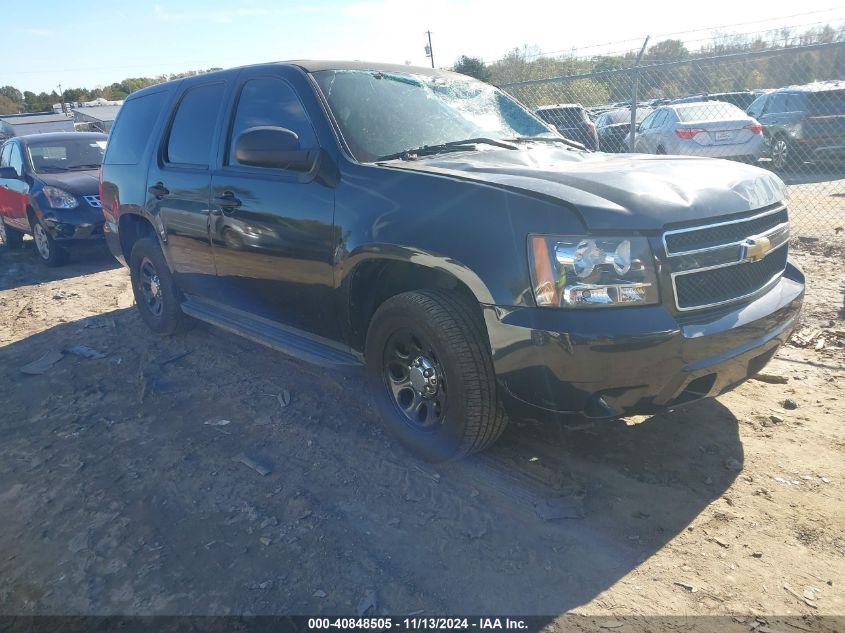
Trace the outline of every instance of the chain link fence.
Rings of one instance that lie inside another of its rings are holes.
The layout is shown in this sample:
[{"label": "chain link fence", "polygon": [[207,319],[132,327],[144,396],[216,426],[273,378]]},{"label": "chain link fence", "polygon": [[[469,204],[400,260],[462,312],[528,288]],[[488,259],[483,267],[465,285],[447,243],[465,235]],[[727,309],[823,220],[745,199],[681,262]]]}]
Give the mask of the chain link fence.
[{"label": "chain link fence", "polygon": [[642,64],[635,61],[627,68],[509,82],[499,85],[564,135],[593,150],[714,157],[754,164],[777,173],[786,183],[794,236],[845,239],[845,41]]}]

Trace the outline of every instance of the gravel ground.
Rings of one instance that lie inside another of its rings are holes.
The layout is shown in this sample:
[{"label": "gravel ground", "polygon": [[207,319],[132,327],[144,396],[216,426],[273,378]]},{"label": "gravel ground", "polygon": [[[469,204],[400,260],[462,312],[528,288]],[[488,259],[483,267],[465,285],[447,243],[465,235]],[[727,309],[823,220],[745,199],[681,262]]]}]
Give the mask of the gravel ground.
[{"label": "gravel ground", "polygon": [[[810,278],[805,315],[799,334],[765,370],[786,379],[785,385],[751,380],[730,394],[668,413],[572,430],[516,421],[490,452],[455,464],[431,466],[414,459],[380,430],[360,374],[323,371],[202,324],[180,338],[156,338],[134,312],[127,273],[106,256],[77,260],[62,269],[45,270],[30,249],[0,254],[0,614],[95,614],[458,613],[624,615],[778,614],[803,617],[803,630],[815,630],[820,614],[845,614],[845,435],[842,394],[845,358],[843,307],[843,243],[796,241],[794,252]],[[106,356],[86,359],[69,353],[41,375],[23,375],[20,368],[46,353],[86,345]],[[262,475],[244,461],[270,469]]]}]

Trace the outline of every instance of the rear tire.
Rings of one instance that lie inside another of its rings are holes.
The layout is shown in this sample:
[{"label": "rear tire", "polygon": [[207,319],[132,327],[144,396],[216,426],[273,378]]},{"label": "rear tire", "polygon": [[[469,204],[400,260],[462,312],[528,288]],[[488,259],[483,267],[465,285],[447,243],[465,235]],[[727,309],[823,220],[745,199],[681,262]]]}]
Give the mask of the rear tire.
[{"label": "rear tire", "polygon": [[665,155],[667,154],[666,149],[662,146],[658,146],[656,150],[656,154],[661,155]]},{"label": "rear tire", "polygon": [[1,215],[0,218],[0,243],[4,244],[7,249],[20,249],[22,246],[24,234],[20,231],[6,225]]},{"label": "rear tire", "polygon": [[150,329],[159,334],[169,335],[185,331],[191,323],[181,308],[182,294],[177,287],[157,240],[149,237],[138,239],[133,247],[130,256],[130,275],[134,296],[142,319]]},{"label": "rear tire", "polygon": [[36,250],[39,257],[48,267],[57,267],[65,264],[68,258],[68,254],[66,250],[58,244],[41,221],[38,218],[31,215],[30,218]]},{"label": "rear tire", "polygon": [[782,172],[798,165],[802,162],[798,149],[786,135],[780,134],[773,138],[771,143],[770,152],[772,168],[778,172]]},{"label": "rear tire", "polygon": [[457,459],[492,446],[507,426],[507,418],[497,393],[496,381],[482,318],[469,300],[456,291],[432,289],[400,294],[387,300],[378,308],[369,326],[366,345],[367,372],[371,388],[383,421],[388,430],[413,451],[430,462]]}]

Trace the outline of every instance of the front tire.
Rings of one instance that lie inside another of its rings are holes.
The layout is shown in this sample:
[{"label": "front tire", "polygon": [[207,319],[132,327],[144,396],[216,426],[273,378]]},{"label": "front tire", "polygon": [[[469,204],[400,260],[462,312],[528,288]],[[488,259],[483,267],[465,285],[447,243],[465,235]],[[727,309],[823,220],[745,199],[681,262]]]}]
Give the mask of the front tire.
[{"label": "front tire", "polygon": [[157,240],[147,237],[138,240],[133,247],[130,256],[130,275],[134,297],[142,319],[150,329],[159,334],[168,335],[184,331],[189,325],[188,318],[181,309],[182,295],[175,282]]},{"label": "front tire", "polygon": [[433,289],[404,293],[390,298],[379,307],[370,324],[367,336],[366,355],[368,378],[382,419],[387,429],[414,452],[431,462],[457,459],[485,449],[494,443],[506,428],[507,418],[498,396],[494,371],[482,318],[469,300],[455,291]]},{"label": "front tire", "polygon": [[32,231],[37,253],[42,261],[49,267],[57,267],[66,263],[68,256],[67,251],[58,244],[41,221],[37,218],[32,217],[31,220]]}]

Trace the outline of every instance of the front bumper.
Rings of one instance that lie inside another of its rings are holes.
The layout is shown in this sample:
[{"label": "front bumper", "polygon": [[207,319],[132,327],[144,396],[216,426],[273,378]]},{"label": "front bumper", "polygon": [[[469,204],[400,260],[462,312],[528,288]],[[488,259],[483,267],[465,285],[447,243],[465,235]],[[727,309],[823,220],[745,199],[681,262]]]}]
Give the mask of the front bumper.
[{"label": "front bumper", "polygon": [[79,208],[55,210],[51,209],[42,210],[42,218],[47,229],[55,240],[65,242],[80,240],[101,240],[105,237],[103,231],[104,219],[102,209],[80,206]]},{"label": "front bumper", "polygon": [[770,290],[749,303],[700,314],[677,316],[662,306],[584,310],[558,310],[543,308],[521,308],[483,307],[493,355],[494,366],[503,399],[511,413],[538,418],[574,413],[593,418],[611,418],[626,415],[647,414],[726,392],[760,371],[787,339],[797,324],[804,295],[804,276],[791,262],[780,281]]}]

